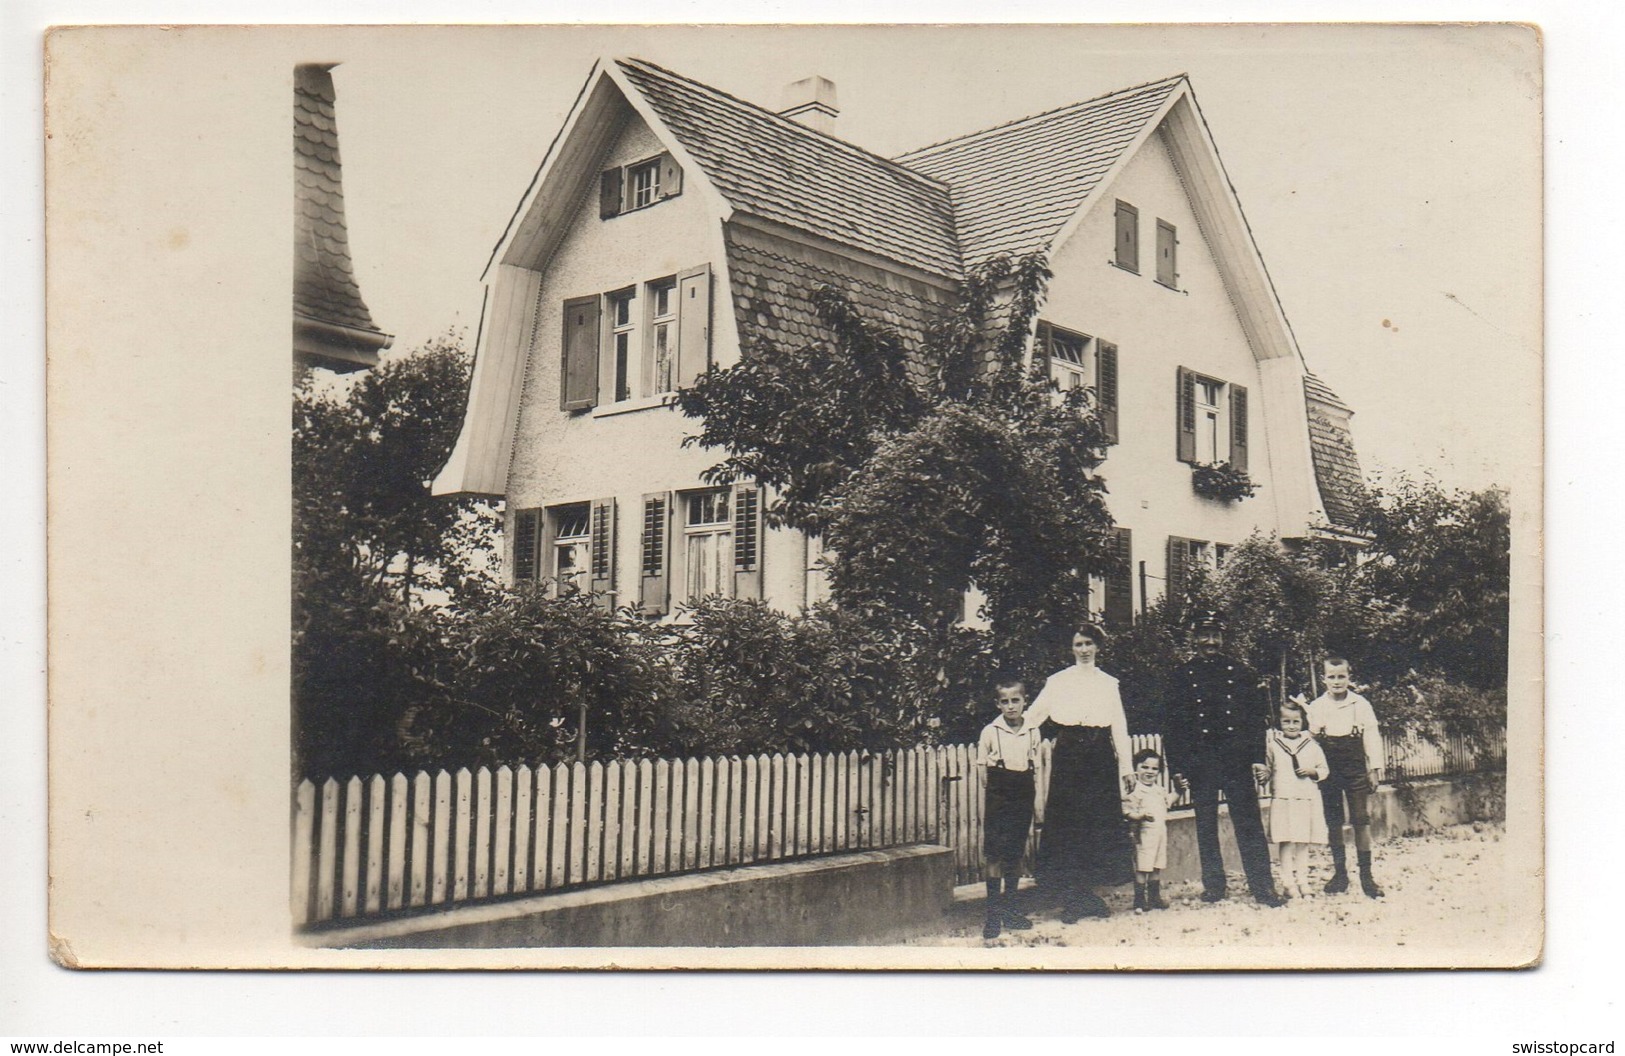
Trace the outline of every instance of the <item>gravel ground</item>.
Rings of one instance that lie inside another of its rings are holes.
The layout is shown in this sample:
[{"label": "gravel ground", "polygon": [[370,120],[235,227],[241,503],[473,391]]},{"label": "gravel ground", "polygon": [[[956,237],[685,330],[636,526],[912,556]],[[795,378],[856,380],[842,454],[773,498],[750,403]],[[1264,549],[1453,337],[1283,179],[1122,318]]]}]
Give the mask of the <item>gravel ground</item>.
[{"label": "gravel ground", "polygon": [[1199,881],[1163,885],[1169,910],[1140,914],[1132,913],[1132,887],[1102,891],[1114,915],[1062,925],[1054,908],[1042,904],[1035,889],[1020,892],[1035,925],[1029,932],[1006,932],[995,941],[981,938],[983,904],[980,898],[956,905],[943,934],[915,939],[914,945],[1004,948],[1039,947],[1114,948],[1240,948],[1322,947],[1353,951],[1395,950],[1395,962],[1407,962],[1422,950],[1494,949],[1505,944],[1510,914],[1502,892],[1501,824],[1479,822],[1445,828],[1428,835],[1391,840],[1376,846],[1374,872],[1386,895],[1381,900],[1366,899],[1352,875],[1350,891],[1336,896],[1317,892],[1331,873],[1330,853],[1324,848],[1312,849],[1310,863],[1316,894],[1275,909],[1259,906],[1248,894],[1244,876],[1231,873],[1228,900],[1214,904],[1201,902]]}]

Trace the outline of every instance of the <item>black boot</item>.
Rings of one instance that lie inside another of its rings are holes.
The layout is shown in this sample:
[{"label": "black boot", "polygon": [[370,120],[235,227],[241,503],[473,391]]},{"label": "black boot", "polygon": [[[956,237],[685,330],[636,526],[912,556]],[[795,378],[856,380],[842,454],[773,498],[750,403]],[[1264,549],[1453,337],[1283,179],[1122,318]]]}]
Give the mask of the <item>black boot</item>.
[{"label": "black boot", "polygon": [[1346,848],[1342,841],[1341,832],[1335,834],[1330,849],[1332,854],[1334,867],[1334,874],[1324,887],[1324,891],[1329,894],[1338,894],[1347,891],[1349,887],[1349,879],[1347,869],[1347,859]]},{"label": "black boot", "polygon": [[1000,892],[1002,882],[998,877],[986,880],[986,900],[983,939],[988,940],[997,938],[1001,934],[1002,900]]},{"label": "black boot", "polygon": [[1160,881],[1153,880],[1148,882],[1146,900],[1148,909],[1155,910],[1164,910],[1170,907],[1162,898],[1160,892]]},{"label": "black boot", "polygon": [[1134,894],[1133,911],[1137,914],[1142,914],[1150,908],[1147,901],[1147,885],[1143,883],[1137,882],[1134,885]]},{"label": "black boot", "polygon": [[1368,897],[1374,899],[1383,897],[1384,893],[1372,877],[1372,853],[1368,851],[1357,851],[1357,857],[1362,891]]}]

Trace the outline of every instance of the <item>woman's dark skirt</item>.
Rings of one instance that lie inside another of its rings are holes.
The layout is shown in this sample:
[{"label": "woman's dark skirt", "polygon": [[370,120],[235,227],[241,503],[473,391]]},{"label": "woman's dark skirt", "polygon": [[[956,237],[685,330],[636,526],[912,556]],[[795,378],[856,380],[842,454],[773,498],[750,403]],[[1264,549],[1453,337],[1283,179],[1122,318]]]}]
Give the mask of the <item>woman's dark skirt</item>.
[{"label": "woman's dark skirt", "polygon": [[1032,821],[1035,785],[1033,771],[1012,771],[991,765],[987,770],[984,821],[984,858],[986,862],[1013,865],[1018,864],[1023,856]]},{"label": "woman's dark skirt", "polygon": [[1054,749],[1037,866],[1039,883],[1061,889],[1125,884],[1133,880],[1133,848],[1122,809],[1121,781],[1109,727],[1062,726]]}]

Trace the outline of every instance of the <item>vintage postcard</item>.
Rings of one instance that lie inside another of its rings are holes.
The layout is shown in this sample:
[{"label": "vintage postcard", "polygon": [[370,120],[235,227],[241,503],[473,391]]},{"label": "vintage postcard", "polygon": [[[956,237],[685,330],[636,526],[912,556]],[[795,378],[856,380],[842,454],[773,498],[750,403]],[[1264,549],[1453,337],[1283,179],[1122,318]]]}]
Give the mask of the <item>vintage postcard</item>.
[{"label": "vintage postcard", "polygon": [[1526,967],[1542,958],[1542,49],[1529,25],[61,27],[46,39],[51,949],[72,967],[1108,969]]}]

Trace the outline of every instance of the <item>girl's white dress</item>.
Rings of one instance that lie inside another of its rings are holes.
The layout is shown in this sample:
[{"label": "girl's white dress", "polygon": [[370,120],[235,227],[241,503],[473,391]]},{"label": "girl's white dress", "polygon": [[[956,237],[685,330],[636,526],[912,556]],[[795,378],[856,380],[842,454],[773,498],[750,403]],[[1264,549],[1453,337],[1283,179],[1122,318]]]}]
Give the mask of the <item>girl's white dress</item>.
[{"label": "girl's white dress", "polygon": [[1167,820],[1169,808],[1179,799],[1179,793],[1168,790],[1159,784],[1147,785],[1137,782],[1124,804],[1125,813],[1138,816],[1150,815],[1148,819],[1135,822],[1135,869],[1140,873],[1166,868],[1167,852]]},{"label": "girl's white dress", "polygon": [[[1307,733],[1290,740],[1277,729],[1267,734],[1267,756],[1273,799],[1270,806],[1269,833],[1271,842],[1328,843],[1328,834],[1318,782],[1325,779],[1329,772],[1327,760],[1320,746]],[[1314,778],[1298,777],[1296,771],[1300,766],[1315,774]]]}]

